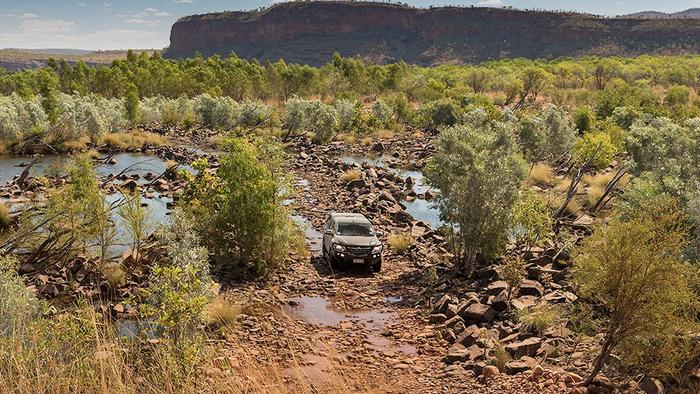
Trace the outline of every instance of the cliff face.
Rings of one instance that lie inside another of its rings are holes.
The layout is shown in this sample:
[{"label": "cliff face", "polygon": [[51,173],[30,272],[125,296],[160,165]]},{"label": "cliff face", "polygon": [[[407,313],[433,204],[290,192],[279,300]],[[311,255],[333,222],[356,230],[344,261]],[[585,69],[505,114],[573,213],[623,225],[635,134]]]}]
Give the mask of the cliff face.
[{"label": "cliff face", "polygon": [[192,16],[181,19],[171,29],[171,44],[165,55],[171,57],[188,57],[198,51],[205,55],[219,54],[224,56],[234,51],[240,57],[274,61],[281,59],[290,62],[318,65],[328,62],[335,51],[347,57],[357,55],[374,62],[385,63],[401,60],[422,65],[477,62],[503,58],[550,58],[566,56],[599,55],[633,56],[643,54],[677,54],[700,53],[700,19],[637,19],[633,18],[605,19],[585,15],[484,8],[457,8],[453,7],[417,9],[392,4],[351,2],[295,2],[280,4],[260,12],[231,12]]}]

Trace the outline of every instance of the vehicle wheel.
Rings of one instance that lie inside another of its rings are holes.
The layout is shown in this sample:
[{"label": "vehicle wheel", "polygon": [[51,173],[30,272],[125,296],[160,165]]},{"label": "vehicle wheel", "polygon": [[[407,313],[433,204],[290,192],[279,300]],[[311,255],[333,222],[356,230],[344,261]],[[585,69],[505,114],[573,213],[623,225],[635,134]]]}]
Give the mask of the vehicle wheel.
[{"label": "vehicle wheel", "polygon": [[382,260],[380,260],[380,261],[372,266],[372,271],[376,273],[380,272],[382,267]]}]

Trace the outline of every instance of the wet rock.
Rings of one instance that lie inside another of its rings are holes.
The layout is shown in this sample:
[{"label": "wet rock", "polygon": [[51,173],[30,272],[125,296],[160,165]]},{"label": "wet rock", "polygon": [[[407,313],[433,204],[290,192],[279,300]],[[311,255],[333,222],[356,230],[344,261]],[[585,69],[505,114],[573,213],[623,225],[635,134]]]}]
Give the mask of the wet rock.
[{"label": "wet rock", "polygon": [[135,191],[138,186],[138,184],[135,180],[131,179],[126,181],[125,181],[122,186],[127,189],[131,191]]},{"label": "wet rock", "polygon": [[495,313],[494,309],[490,306],[484,304],[478,303],[473,303],[466,308],[462,316],[465,321],[490,322],[495,318]]},{"label": "wet rock", "polygon": [[542,339],[538,337],[531,337],[519,342],[512,343],[505,346],[506,351],[508,351],[514,358],[518,358],[522,356],[529,356],[531,357],[536,355],[538,350],[542,344]]},{"label": "wet rock", "polygon": [[385,145],[381,142],[376,142],[372,147],[372,151],[377,152],[384,152],[386,149]]}]

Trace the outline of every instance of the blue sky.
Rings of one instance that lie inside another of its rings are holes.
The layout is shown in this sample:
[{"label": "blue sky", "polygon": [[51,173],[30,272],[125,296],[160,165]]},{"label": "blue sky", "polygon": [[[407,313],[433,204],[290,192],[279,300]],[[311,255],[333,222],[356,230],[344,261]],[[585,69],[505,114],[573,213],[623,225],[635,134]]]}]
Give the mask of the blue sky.
[{"label": "blue sky", "polygon": [[[160,48],[168,46],[170,26],[180,17],[185,15],[226,10],[250,9],[271,4],[270,0],[47,0],[0,0],[0,48],[70,48],[93,49]],[[672,12],[700,6],[699,0],[597,0],[587,1],[565,0],[479,0],[475,1],[455,0],[402,0],[410,4],[423,7],[431,5],[465,5],[514,6],[520,8],[566,9],[609,15],[616,15],[647,10]]]}]

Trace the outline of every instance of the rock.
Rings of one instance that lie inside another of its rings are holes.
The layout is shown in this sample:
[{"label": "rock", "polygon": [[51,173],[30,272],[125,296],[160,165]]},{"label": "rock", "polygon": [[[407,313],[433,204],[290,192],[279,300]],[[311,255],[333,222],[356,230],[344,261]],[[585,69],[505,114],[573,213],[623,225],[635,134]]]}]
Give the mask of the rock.
[{"label": "rock", "polygon": [[480,332],[479,328],[475,325],[470,325],[463,330],[457,338],[456,341],[461,344],[465,346],[470,346],[477,342],[478,337],[479,339]]},{"label": "rock", "polygon": [[639,388],[646,394],[664,394],[665,390],[663,384],[658,380],[647,375],[646,374],[639,383]]},{"label": "rock", "polygon": [[376,142],[372,147],[372,151],[377,152],[384,152],[386,149],[385,145],[381,142]]},{"label": "rock", "polygon": [[544,289],[541,283],[537,281],[528,279],[524,279],[521,284],[520,289],[520,294],[524,296],[531,296],[542,297],[544,294]]},{"label": "rock", "polygon": [[[460,323],[464,324],[464,323],[463,319],[459,316],[458,315],[454,315],[454,316],[447,320],[444,324],[448,327],[453,329],[454,331],[456,323]],[[449,307],[453,307],[453,304],[452,306]]]},{"label": "rock", "polygon": [[435,302],[433,310],[434,313],[445,313],[449,305],[454,303],[450,295],[449,294],[445,294]]},{"label": "rock", "polygon": [[457,343],[449,347],[446,357],[445,355],[445,363],[450,364],[457,362],[463,362],[469,360],[470,354],[469,350],[462,345]]},{"label": "rock", "polygon": [[392,203],[396,203],[397,202],[395,198],[389,193],[386,191],[381,191],[378,197],[380,201],[388,201]]},{"label": "rock", "polygon": [[487,293],[491,295],[496,295],[502,292],[503,291],[508,289],[508,285],[506,281],[498,280],[500,281],[491,282],[487,288]]},{"label": "rock", "polygon": [[572,223],[575,226],[581,226],[583,227],[592,225],[594,223],[594,219],[588,215],[584,214],[581,216]]},{"label": "rock", "polygon": [[414,218],[408,213],[405,211],[401,210],[401,211],[395,213],[394,215],[394,219],[396,222],[403,223],[409,223],[413,222]]},{"label": "rock", "polygon": [[507,291],[503,291],[495,296],[491,296],[489,299],[489,303],[496,311],[501,312],[506,311],[509,306],[509,302],[507,296]]},{"label": "rock", "polygon": [[507,363],[506,362],[505,371],[507,374],[512,375],[519,373],[524,372],[528,370],[532,367],[532,363],[527,360],[514,360]]},{"label": "rock", "polygon": [[443,324],[447,321],[447,316],[444,314],[439,313],[441,314],[432,314],[429,318],[429,323],[434,324]]},{"label": "rock", "polygon": [[505,346],[506,351],[508,351],[514,358],[518,358],[522,356],[535,356],[542,343],[542,339],[537,337],[531,337],[519,342],[512,343]]},{"label": "rock", "polygon": [[585,387],[576,387],[572,389],[571,394],[588,394],[589,392],[587,388]]},{"label": "rock", "polygon": [[500,372],[497,367],[490,365],[488,365],[482,369],[481,374],[486,380],[494,378],[500,375]]},{"label": "rock", "polygon": [[462,316],[465,321],[492,322],[495,317],[495,313],[494,309],[490,306],[484,304],[478,303],[473,303],[466,308]]},{"label": "rock", "polygon": [[537,303],[538,298],[534,296],[522,296],[512,301],[511,304],[515,309],[519,311],[533,306]]},{"label": "rock", "polygon": [[446,309],[445,313],[447,317],[451,319],[454,317],[459,317],[457,316],[458,312],[458,305],[452,304],[450,304]]},{"label": "rock", "polygon": [[123,187],[131,191],[135,191],[138,186],[138,183],[132,179],[133,180],[129,180],[123,183]]},{"label": "rock", "polygon": [[351,191],[355,189],[361,189],[367,186],[366,180],[362,179],[355,179],[350,181],[349,181],[346,186],[347,190]]}]

